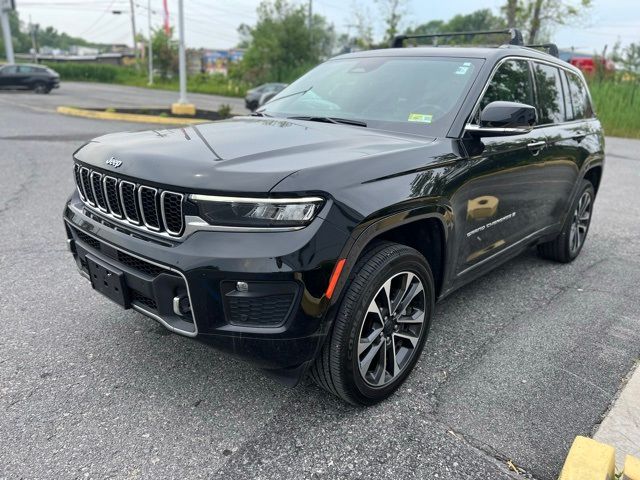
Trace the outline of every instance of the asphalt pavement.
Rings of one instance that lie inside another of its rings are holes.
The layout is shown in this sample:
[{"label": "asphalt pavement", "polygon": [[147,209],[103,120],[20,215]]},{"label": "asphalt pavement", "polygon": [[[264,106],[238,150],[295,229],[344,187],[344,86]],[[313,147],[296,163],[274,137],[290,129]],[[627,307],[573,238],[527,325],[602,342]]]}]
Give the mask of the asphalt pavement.
[{"label": "asphalt pavement", "polygon": [[[608,158],[589,237],[579,259],[567,266],[538,259],[533,249],[449,297],[439,305],[423,356],[405,385],[388,401],[367,410],[348,406],[307,382],[294,389],[284,387],[252,368],[189,339],[167,332],[161,325],[133,311],[124,311],[91,290],[89,283],[79,275],[66,248],[61,216],[64,201],[73,189],[71,154],[81,143],[101,133],[148,128],[143,125],[65,117],[54,113],[56,105],[100,106],[99,101],[143,102],[142,97],[159,99],[159,92],[94,84],[63,84],[63,89],[48,96],[0,91],[0,271],[0,412],[0,478],[138,478],[283,479],[321,478],[462,479],[556,478],[574,436],[592,434],[615,399],[622,382],[640,355],[640,141],[607,138]],[[510,470],[509,464],[521,468],[520,475]]]}]

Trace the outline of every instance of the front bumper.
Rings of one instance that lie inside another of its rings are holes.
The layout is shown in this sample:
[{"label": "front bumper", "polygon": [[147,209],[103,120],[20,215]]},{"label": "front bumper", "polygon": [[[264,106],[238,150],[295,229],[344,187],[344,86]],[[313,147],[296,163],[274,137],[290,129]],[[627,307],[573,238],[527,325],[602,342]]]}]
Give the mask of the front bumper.
[{"label": "front bumper", "polygon": [[[313,359],[326,332],[326,313],[329,301],[324,295],[333,267],[347,239],[347,235],[319,217],[304,229],[288,232],[241,233],[235,232],[196,232],[180,243],[142,235],[118,225],[88,209],[75,192],[65,207],[64,218],[70,248],[80,271],[87,276],[86,255],[93,256],[123,271],[127,287],[131,289],[131,307],[160,322],[169,329],[215,347],[265,369],[301,373]],[[190,300],[191,315],[180,315],[173,307],[175,297],[186,297]],[[247,284],[248,292],[239,291],[236,287],[238,281]]]}]

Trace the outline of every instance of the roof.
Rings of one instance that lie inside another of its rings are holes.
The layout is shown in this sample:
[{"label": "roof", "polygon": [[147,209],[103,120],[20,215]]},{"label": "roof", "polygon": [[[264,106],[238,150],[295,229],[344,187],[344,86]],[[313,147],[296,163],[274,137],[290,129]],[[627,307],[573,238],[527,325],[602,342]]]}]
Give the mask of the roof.
[{"label": "roof", "polygon": [[494,63],[505,57],[514,56],[519,56],[542,60],[556,64],[561,67],[579,71],[579,70],[562,60],[537,49],[516,45],[510,45],[467,47],[449,46],[444,45],[440,46],[426,46],[382,49],[361,51],[340,55],[334,59],[366,57],[387,57],[391,56],[404,57],[414,57],[418,56],[431,57],[443,57],[474,58],[489,60]]}]

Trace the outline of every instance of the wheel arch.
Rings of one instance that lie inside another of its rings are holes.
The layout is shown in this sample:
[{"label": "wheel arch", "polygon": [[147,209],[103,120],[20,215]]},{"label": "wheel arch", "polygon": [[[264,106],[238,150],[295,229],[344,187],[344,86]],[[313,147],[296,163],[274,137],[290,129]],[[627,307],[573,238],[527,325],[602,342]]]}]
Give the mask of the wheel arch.
[{"label": "wheel arch", "polygon": [[590,167],[585,171],[583,178],[591,182],[594,188],[595,193],[597,194],[599,186],[601,181],[603,169],[602,165],[598,164]]},{"label": "wheel arch", "polygon": [[409,246],[415,249],[425,257],[431,268],[435,283],[436,299],[442,291],[447,273],[448,240],[453,226],[453,215],[449,206],[434,206],[425,209],[421,208],[398,212],[369,222],[361,228],[355,230],[351,240],[343,252],[342,258],[346,259],[343,270],[336,286],[335,293],[331,300],[332,305],[337,303],[352,271],[359,258],[374,244],[381,241],[389,241]]}]

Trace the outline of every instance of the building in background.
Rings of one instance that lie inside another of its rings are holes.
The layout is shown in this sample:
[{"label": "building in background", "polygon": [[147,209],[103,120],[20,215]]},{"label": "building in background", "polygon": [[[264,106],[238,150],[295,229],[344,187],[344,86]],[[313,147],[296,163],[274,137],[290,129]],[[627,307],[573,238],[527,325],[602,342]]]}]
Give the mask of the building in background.
[{"label": "building in background", "polygon": [[228,73],[228,69],[230,64],[239,62],[243,57],[244,53],[244,49],[218,49],[216,50],[205,50],[202,55],[202,64],[203,72],[211,74],[221,74],[226,76]]}]

